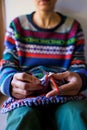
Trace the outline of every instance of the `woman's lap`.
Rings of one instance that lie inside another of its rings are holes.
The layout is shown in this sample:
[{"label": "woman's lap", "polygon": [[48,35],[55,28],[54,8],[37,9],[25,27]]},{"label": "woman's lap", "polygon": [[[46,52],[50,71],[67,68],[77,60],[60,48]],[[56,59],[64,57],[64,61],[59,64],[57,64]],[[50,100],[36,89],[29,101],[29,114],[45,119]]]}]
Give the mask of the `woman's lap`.
[{"label": "woman's lap", "polygon": [[87,101],[73,101],[69,102],[65,104],[60,105],[55,111],[55,118],[56,124],[55,122],[56,126],[56,130],[87,130]]},{"label": "woman's lap", "polygon": [[7,126],[6,130],[36,130],[42,130],[46,129],[43,127],[48,124],[54,126],[52,129],[53,130],[87,130],[87,102],[85,101],[73,101],[58,105],[52,105],[48,107],[49,106],[41,107],[25,107],[21,107],[14,110],[10,112],[9,112],[7,120]]}]

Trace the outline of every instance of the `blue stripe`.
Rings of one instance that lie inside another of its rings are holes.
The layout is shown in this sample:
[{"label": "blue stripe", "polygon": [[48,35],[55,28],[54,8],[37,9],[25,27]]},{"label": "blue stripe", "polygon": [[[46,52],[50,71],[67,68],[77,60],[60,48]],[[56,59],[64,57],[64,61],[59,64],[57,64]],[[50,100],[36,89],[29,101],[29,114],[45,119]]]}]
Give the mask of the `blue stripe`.
[{"label": "blue stripe", "polygon": [[19,57],[22,59],[20,59],[21,63],[19,63],[23,66],[24,66],[28,67],[28,65],[30,69],[31,68],[35,66],[41,66],[39,65],[48,66],[57,66],[61,67],[66,68],[69,66],[70,60],[66,59],[68,60],[64,60],[60,59],[62,60],[54,59],[49,59],[43,58],[45,59],[37,58],[27,58],[25,61],[25,57],[21,57],[23,58]]}]

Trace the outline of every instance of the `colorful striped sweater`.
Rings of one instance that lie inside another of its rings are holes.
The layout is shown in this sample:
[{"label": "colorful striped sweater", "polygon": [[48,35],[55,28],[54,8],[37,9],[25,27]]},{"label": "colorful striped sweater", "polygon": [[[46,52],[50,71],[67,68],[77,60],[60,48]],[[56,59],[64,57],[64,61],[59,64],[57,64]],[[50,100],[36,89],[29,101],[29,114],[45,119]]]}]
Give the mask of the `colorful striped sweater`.
[{"label": "colorful striped sweater", "polygon": [[79,22],[69,17],[63,15],[59,13],[61,20],[60,24],[55,27],[50,29],[46,29],[38,27],[32,20],[32,19],[34,12],[32,13],[27,15],[23,15],[16,18],[11,22],[8,29],[6,33],[5,40],[4,45],[5,43],[5,49],[3,55],[3,59],[1,60],[0,77],[0,84],[1,92],[5,94],[6,95],[11,96],[10,90],[11,86],[10,84],[12,79],[13,75],[18,72],[29,72],[39,78],[43,77],[43,70],[47,72],[59,72],[69,70],[69,71],[73,71],[79,73],[83,81],[82,91],[83,89],[84,91],[87,87],[87,81],[85,80],[87,75],[87,69],[85,64],[84,51],[84,36],[83,31]]}]

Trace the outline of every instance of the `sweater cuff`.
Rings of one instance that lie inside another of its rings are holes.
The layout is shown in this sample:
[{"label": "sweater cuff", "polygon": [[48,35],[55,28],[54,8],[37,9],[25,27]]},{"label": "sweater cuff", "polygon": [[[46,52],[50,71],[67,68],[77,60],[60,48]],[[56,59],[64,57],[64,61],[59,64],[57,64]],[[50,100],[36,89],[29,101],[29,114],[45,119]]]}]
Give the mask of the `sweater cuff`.
[{"label": "sweater cuff", "polygon": [[13,77],[13,75],[11,75],[8,77],[7,78],[3,84],[2,84],[1,88],[1,92],[5,95],[12,97],[11,94],[11,81]]},{"label": "sweater cuff", "polygon": [[87,76],[85,74],[77,72],[80,76],[82,80],[82,86],[80,90],[80,92],[87,89]]}]

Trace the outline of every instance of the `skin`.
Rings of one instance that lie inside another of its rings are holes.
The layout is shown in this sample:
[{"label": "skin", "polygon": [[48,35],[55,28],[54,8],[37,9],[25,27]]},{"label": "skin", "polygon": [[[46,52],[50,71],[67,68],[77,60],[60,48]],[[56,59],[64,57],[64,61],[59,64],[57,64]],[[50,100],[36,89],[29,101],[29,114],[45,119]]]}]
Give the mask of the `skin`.
[{"label": "skin", "polygon": [[18,73],[14,74],[11,84],[12,88],[11,87],[12,91],[12,96],[16,98],[23,98],[27,97],[27,96],[32,94],[35,90],[39,90],[42,89],[42,85],[41,87],[40,83],[39,79],[38,79],[35,77],[31,75],[24,72],[20,73]]},{"label": "skin", "polygon": [[[53,74],[53,78],[57,80],[57,79],[60,80],[64,79],[68,82],[66,84],[62,85],[59,87],[62,93],[62,95],[77,95],[79,91],[81,88],[82,84],[82,80],[79,75],[80,74],[78,74],[74,72],[66,71],[67,72]],[[53,90],[47,93],[46,96],[47,97],[58,95],[58,92],[56,88],[54,88],[54,85],[52,88]]]},{"label": "skin", "polygon": [[57,16],[59,15],[55,13],[54,10],[55,5],[57,0],[33,0],[36,8],[36,12],[34,13],[33,20],[35,23],[36,24],[42,28],[51,28],[56,26],[57,24],[58,26],[58,20],[60,24],[61,19],[60,18],[60,16]]},{"label": "skin", "polygon": [[[59,20],[59,24],[61,20],[60,16],[59,16],[54,12],[54,8],[57,0],[33,0],[34,3],[36,8],[36,12],[34,13],[33,20],[35,23],[37,25],[43,28],[51,28],[55,27],[58,23]],[[20,73],[18,73],[14,74],[13,78],[11,82],[11,92],[12,96],[21,99],[19,98],[24,98],[28,96],[34,92],[35,90],[39,90],[43,88],[42,87],[40,83],[39,79],[38,79],[35,77],[31,75],[24,72]],[[60,88],[62,92],[62,95],[74,95],[78,94],[79,90],[80,90],[82,85],[82,80],[78,73],[72,72],[67,71],[59,74],[58,73],[54,74],[53,73],[53,78],[57,80],[58,79],[62,80],[63,79],[67,79],[65,80],[69,82],[68,83],[61,86]],[[58,93],[57,89],[53,86],[52,87],[52,91],[48,92],[46,95],[46,97],[55,96],[53,95],[58,95]]]}]

